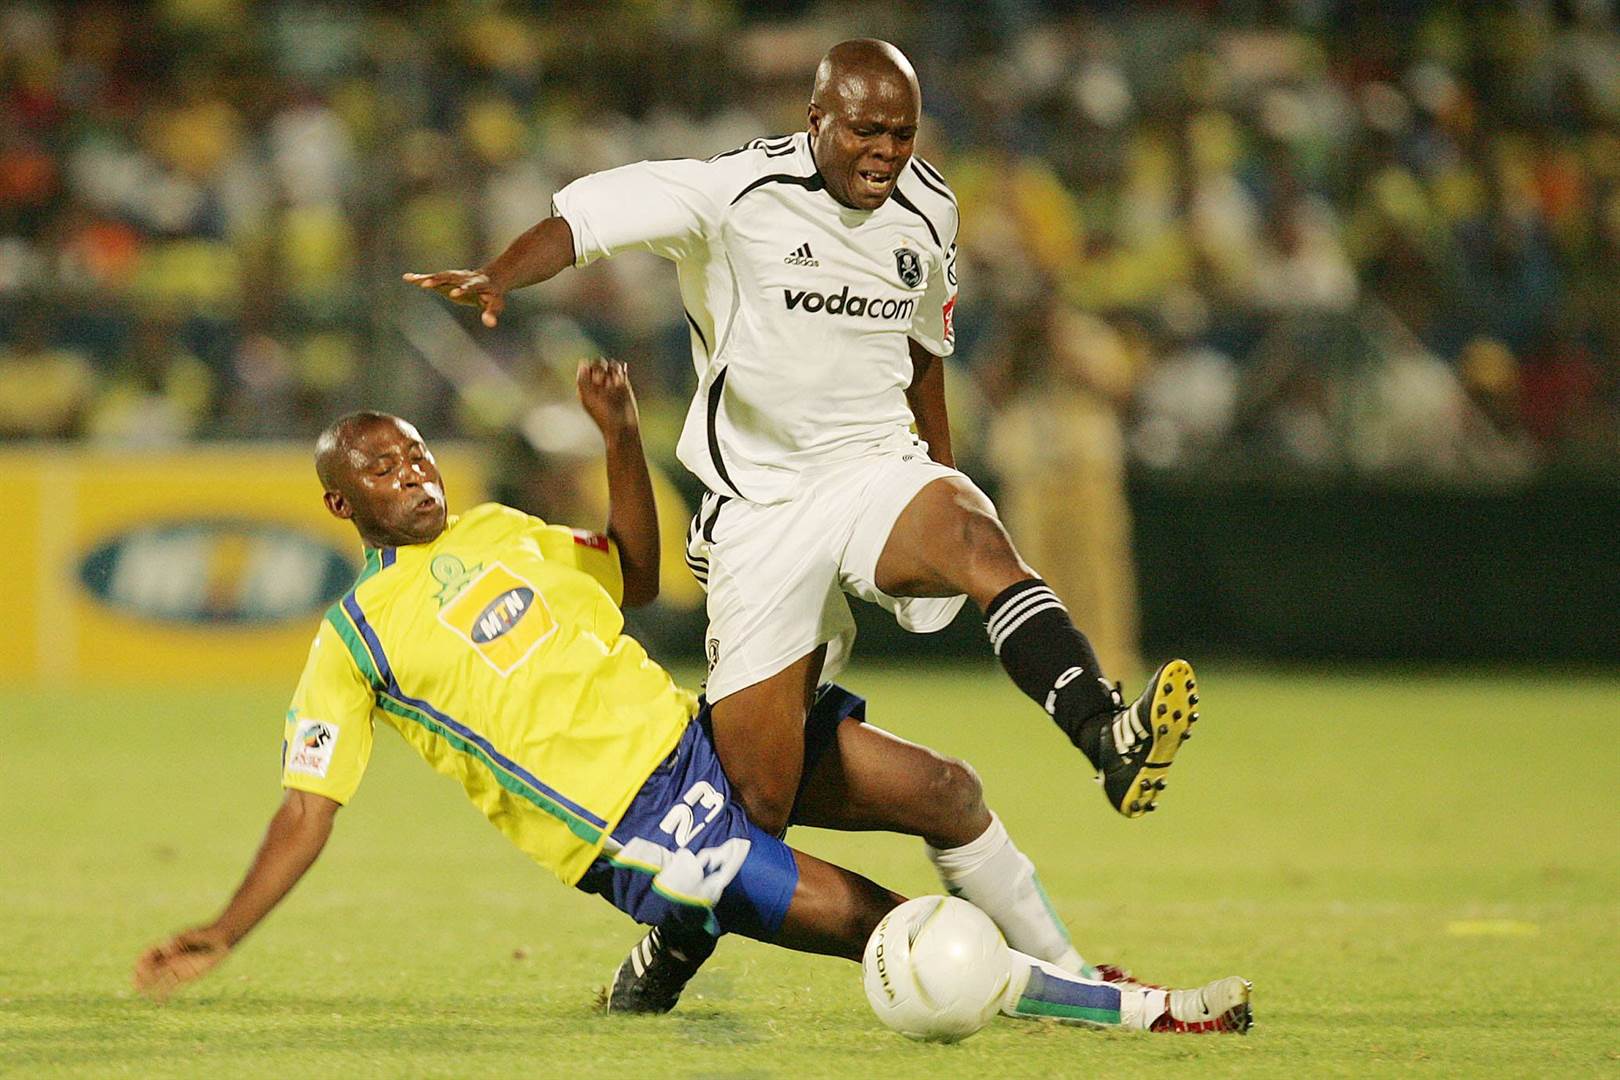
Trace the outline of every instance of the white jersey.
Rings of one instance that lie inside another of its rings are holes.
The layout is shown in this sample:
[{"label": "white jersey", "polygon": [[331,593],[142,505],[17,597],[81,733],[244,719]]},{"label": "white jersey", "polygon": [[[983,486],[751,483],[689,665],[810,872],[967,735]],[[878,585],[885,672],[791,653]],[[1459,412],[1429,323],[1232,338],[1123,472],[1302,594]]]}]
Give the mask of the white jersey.
[{"label": "white jersey", "polygon": [[699,384],[676,452],[683,464],[716,493],[767,505],[793,497],[804,470],[915,443],[905,391],[913,376],[907,337],[939,357],[953,352],[952,310],[956,299],[955,242],[959,220],[954,197],[935,169],[915,157],[902,172],[890,198],[874,212],[845,208],[829,195],[811,154],[807,133],[760,141],[712,159],[642,162],[583,177],[555,194],[552,210],[571,227],[578,266],[627,250],[646,250],[675,261]]}]

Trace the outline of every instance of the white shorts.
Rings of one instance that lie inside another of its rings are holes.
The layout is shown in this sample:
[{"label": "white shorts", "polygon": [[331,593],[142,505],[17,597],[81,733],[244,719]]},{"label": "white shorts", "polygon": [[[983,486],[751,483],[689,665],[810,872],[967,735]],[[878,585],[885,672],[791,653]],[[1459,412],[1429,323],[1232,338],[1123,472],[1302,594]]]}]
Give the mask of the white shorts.
[{"label": "white shorts", "polygon": [[707,698],[714,702],[772,676],[825,643],[829,646],[821,678],[832,679],[848,659],[856,628],[844,593],[879,604],[894,615],[902,628],[919,633],[941,630],[955,618],[966,597],[918,598],[892,597],[875,586],[876,565],[899,515],[923,487],[940,477],[965,475],[931,460],[920,450],[882,452],[806,474],[797,496],[769,506],[707,493],[688,531],[687,563],[707,592]]}]

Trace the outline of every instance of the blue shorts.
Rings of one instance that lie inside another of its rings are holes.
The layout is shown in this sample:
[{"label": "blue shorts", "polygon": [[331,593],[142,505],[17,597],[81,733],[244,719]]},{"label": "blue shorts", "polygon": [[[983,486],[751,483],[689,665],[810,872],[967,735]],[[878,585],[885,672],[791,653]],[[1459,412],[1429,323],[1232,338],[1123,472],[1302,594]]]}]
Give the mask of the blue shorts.
[{"label": "blue shorts", "polygon": [[[615,828],[603,851],[577,883],[579,890],[600,895],[641,924],[677,929],[700,929],[713,936],[734,933],[770,941],[781,927],[798,881],[798,869],[792,852],[782,840],[763,831],[749,819],[740,803],[735,802],[712,741],[709,707],[705,702],[671,754],[655,769]],[[864,720],[864,700],[834,685],[821,690],[806,723],[804,777],[808,777],[845,717]]]}]

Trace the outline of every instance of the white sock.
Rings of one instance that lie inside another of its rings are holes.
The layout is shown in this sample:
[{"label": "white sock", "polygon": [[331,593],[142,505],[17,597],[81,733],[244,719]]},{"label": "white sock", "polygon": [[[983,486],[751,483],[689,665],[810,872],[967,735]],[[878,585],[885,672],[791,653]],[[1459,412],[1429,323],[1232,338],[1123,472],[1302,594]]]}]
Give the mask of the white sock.
[{"label": "white sock", "polygon": [[1085,978],[1017,950],[1012,950],[1012,974],[1001,1010],[1003,1015],[1018,1018],[1054,1019],[1066,1023],[1143,1030],[1165,1010],[1166,992],[1159,990],[1135,989]]},{"label": "white sock", "polygon": [[1073,946],[1066,929],[1046,897],[1030,860],[1016,848],[999,818],[992,812],[990,825],[979,838],[959,847],[943,850],[927,846],[927,853],[938,871],[947,891],[971,902],[992,918],[1012,948],[1071,972],[1094,976],[1096,971],[1088,967]]}]

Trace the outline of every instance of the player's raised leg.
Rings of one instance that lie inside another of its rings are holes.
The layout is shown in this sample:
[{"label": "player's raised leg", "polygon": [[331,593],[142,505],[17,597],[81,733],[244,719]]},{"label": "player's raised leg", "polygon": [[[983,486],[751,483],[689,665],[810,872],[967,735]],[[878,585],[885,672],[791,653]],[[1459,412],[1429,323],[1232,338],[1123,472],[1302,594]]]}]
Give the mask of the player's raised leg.
[{"label": "player's raised leg", "polygon": [[[1095,975],[1073,946],[1066,928],[1052,907],[1031,861],[1017,848],[1000,819],[986,806],[978,777],[969,765],[871,726],[858,719],[847,699],[860,700],[837,687],[828,687],[813,709],[806,736],[812,743],[812,758],[793,816],[793,823],[847,831],[889,831],[921,837],[947,891],[970,901],[991,917],[1012,947],[1072,972]],[[829,733],[820,730],[829,719],[837,724]]]},{"label": "player's raised leg", "polygon": [[937,478],[919,491],[896,521],[876,565],[876,587],[890,596],[936,596],[964,593],[982,609],[995,653],[1018,688],[1042,706],[1099,773],[1109,801],[1123,815],[1134,817],[1152,810],[1164,785],[1164,774],[1197,718],[1197,683],[1189,663],[1176,659],[1162,666],[1151,683],[1128,709],[1104,673],[1090,643],[1074,624],[1064,604],[1019,556],[988,498],[962,475]]}]

